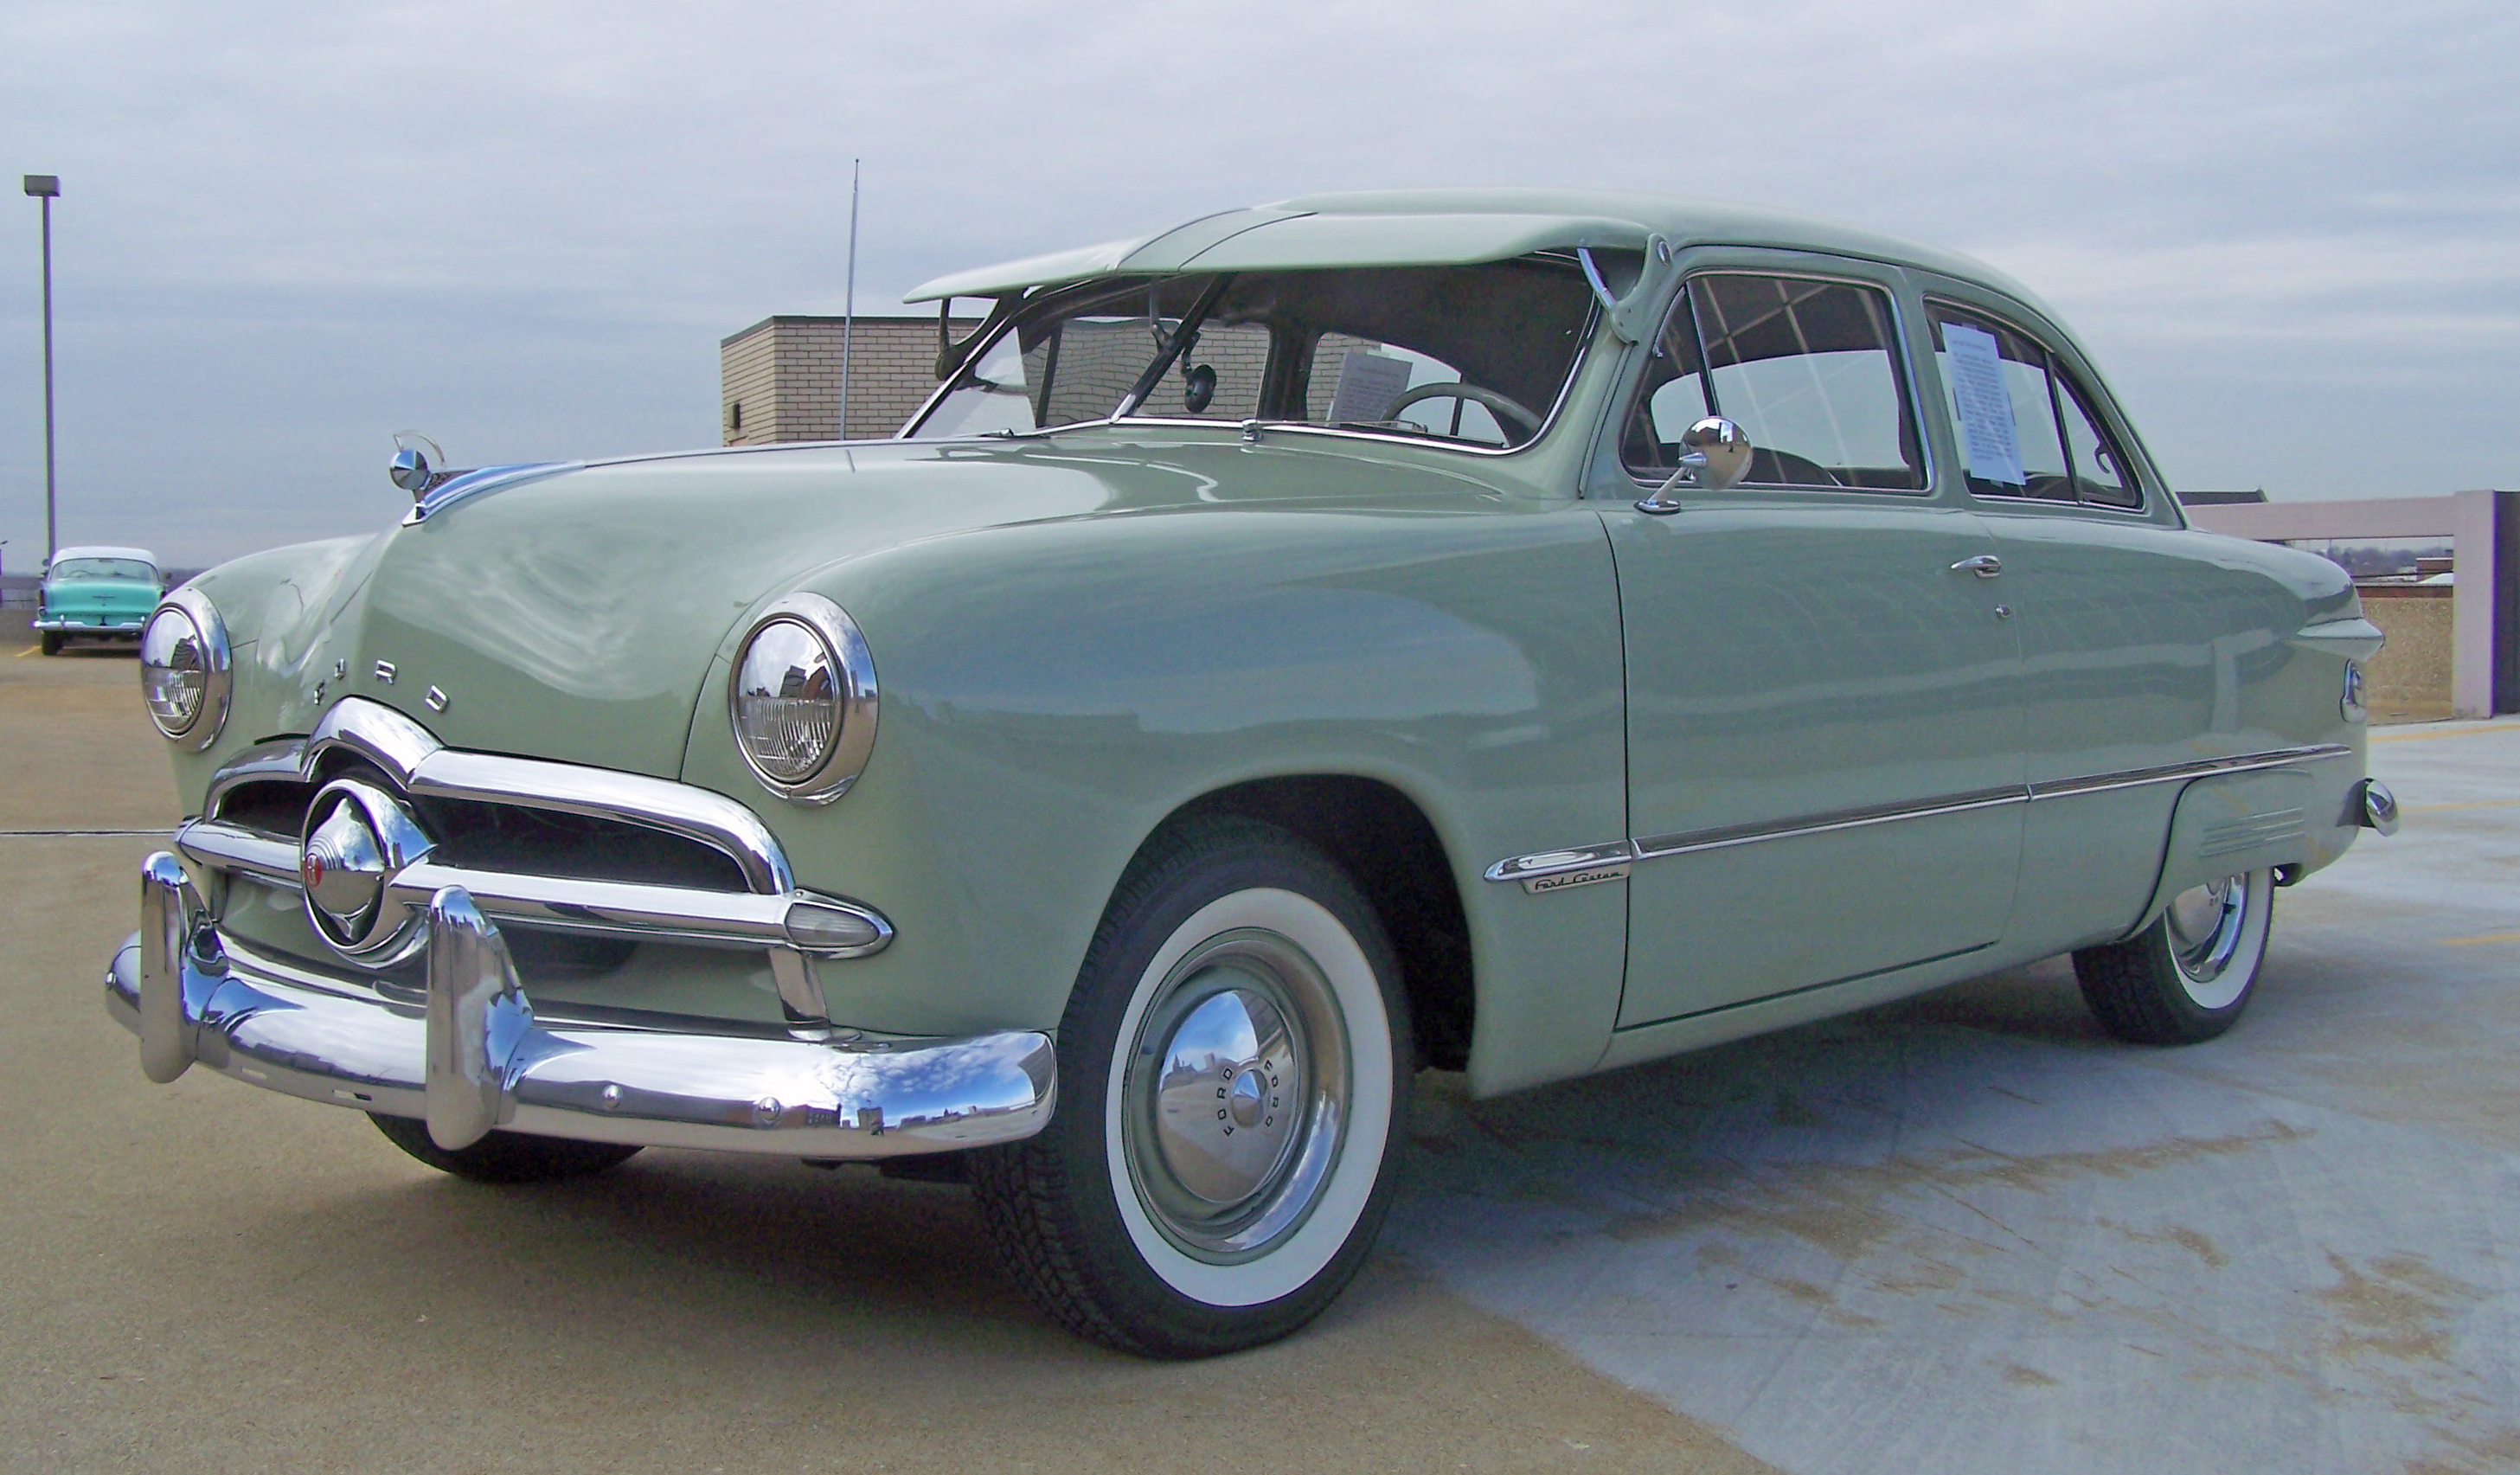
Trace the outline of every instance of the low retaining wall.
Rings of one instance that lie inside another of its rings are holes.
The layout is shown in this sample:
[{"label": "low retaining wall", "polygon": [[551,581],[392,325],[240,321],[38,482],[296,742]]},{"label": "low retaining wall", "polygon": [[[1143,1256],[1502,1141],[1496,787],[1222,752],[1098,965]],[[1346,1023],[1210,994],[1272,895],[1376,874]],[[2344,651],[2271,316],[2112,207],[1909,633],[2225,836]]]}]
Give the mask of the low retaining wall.
[{"label": "low retaining wall", "polygon": [[2365,585],[2360,589],[2364,615],[2387,634],[2387,645],[2377,656],[2364,664],[2366,707],[2374,724],[2446,719],[2452,715],[2453,588],[2440,585]]}]

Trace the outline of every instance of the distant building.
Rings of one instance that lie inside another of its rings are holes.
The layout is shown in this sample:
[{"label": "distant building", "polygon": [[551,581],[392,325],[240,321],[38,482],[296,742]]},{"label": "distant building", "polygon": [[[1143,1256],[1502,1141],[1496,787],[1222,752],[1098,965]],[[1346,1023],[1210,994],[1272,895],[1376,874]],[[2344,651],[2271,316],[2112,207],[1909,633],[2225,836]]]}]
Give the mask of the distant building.
[{"label": "distant building", "polygon": [[[849,425],[839,425],[843,319],[835,316],[775,315],[721,340],[721,435],[727,445],[891,436],[936,388],[937,320],[932,316],[858,316],[850,333]],[[972,332],[977,320],[958,320],[952,327],[957,336]]]},{"label": "distant building", "polygon": [[2206,506],[2267,503],[2269,499],[2263,487],[2244,491],[2189,491],[2176,493],[2177,501],[2185,506]]}]

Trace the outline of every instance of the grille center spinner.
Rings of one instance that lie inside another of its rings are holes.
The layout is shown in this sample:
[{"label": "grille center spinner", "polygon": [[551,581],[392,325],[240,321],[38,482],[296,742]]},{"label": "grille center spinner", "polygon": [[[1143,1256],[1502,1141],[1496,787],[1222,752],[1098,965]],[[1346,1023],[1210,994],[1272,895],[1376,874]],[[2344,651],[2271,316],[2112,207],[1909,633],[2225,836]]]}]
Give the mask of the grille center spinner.
[{"label": "grille center spinner", "polygon": [[395,899],[390,885],[401,872],[428,856],[434,844],[396,796],[367,782],[344,778],[326,784],[307,807],[299,851],[299,868],[309,922],[323,939],[344,958],[368,967],[388,967],[408,958],[423,942],[419,910]]}]

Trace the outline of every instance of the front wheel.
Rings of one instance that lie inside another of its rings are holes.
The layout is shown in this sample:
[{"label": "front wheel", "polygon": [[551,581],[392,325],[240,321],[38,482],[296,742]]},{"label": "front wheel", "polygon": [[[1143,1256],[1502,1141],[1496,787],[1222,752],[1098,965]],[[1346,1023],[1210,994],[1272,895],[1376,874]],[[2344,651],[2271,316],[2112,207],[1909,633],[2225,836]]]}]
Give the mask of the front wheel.
[{"label": "front wheel", "polygon": [[973,1155],[978,1206],[1012,1278],[1049,1314],[1081,1335],[1142,1356],[1195,1357],[1235,1351],[1285,1336],[1323,1311],[1360,1268],[1386,1215],[1414,1063],[1408,1016],[1388,940],[1358,889],[1319,853],[1275,827],[1230,819],[1193,822],[1160,838],[1130,869],[1099,927],[1058,1034],[1061,1101],[1048,1129],[1028,1141]]},{"label": "front wheel", "polygon": [[2166,1045],[2196,1043],[2219,1036],[2236,1020],[2251,997],[2265,956],[2273,907],[2273,871],[2260,870],[2192,889],[2176,898],[2156,921],[2128,941],[2082,950],[2072,955],[2078,982],[2092,1011],[2111,1034],[2133,1043]]},{"label": "front wheel", "polygon": [[57,656],[63,648],[65,638],[60,632],[51,631],[40,632],[40,641],[41,654],[47,657]]}]

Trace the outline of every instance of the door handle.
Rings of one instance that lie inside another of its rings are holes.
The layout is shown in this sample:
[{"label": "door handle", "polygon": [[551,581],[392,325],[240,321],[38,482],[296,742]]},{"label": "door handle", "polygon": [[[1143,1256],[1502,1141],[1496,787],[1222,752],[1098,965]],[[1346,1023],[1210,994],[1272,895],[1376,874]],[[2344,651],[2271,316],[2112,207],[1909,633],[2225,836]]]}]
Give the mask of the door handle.
[{"label": "door handle", "polygon": [[1955,572],[1969,572],[1982,579],[1992,579],[2000,574],[2002,565],[1999,557],[1981,554],[1962,559],[1951,565],[1951,570]]}]

